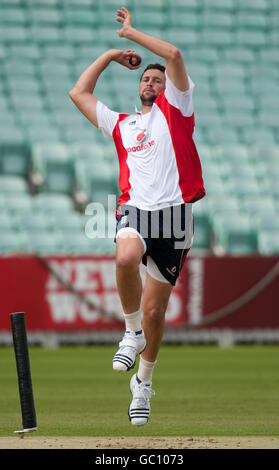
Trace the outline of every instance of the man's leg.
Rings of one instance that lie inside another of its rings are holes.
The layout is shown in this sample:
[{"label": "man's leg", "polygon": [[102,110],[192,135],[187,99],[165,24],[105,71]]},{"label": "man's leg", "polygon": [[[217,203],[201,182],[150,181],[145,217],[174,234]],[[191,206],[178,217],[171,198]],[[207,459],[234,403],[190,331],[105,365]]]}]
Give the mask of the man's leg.
[{"label": "man's leg", "polygon": [[146,281],[143,298],[143,303],[142,307],[143,311],[143,323],[142,323],[147,343],[145,351],[142,354],[143,359],[149,362],[153,362],[156,361],[160,346],[164,330],[165,318],[165,313],[167,308],[170,295],[174,286],[169,283],[164,283],[155,279],[146,272]]},{"label": "man's leg", "polygon": [[142,283],[139,271],[139,267],[144,251],[144,247],[140,238],[135,233],[125,232],[119,234],[116,241],[116,276],[118,291],[124,312],[126,315],[139,310],[141,301],[142,291]]},{"label": "man's leg", "polygon": [[141,324],[141,313],[140,309],[142,292],[142,283],[139,270],[139,266],[144,252],[144,246],[142,240],[134,233],[124,231],[118,235],[116,242],[116,275],[118,291],[123,308],[126,331],[122,340],[119,344],[119,349],[113,359],[113,369],[119,371],[127,371],[134,367],[136,355],[142,352],[146,346],[146,342]]},{"label": "man's leg", "polygon": [[143,327],[146,339],[146,349],[141,353],[139,366],[137,374],[133,375],[130,382],[130,388],[133,398],[129,408],[129,417],[132,424],[137,426],[146,424],[150,415],[150,399],[152,392],[151,388],[153,371],[161,343],[164,329],[165,319],[165,315],[170,295],[174,286],[169,283],[161,282],[155,279],[146,272],[146,282],[143,297]]}]

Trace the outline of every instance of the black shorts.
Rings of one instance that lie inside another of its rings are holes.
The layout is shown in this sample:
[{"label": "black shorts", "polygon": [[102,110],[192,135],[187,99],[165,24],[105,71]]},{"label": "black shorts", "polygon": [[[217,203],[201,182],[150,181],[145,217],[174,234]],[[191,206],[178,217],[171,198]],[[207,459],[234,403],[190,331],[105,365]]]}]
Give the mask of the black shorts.
[{"label": "black shorts", "polygon": [[188,203],[152,211],[142,210],[126,204],[118,206],[116,213],[116,217],[117,221],[115,241],[120,232],[130,232],[141,238],[144,246],[144,254],[141,262],[148,267],[148,257],[152,258],[158,268],[160,277],[174,286],[182,268],[187,254],[191,247],[193,235],[193,225],[192,204]]}]

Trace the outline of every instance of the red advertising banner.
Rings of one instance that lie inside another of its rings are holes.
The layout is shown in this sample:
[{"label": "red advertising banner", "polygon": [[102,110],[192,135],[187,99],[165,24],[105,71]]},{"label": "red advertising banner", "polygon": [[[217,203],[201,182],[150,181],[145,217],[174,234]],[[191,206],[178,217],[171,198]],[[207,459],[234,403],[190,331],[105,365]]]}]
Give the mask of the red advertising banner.
[{"label": "red advertising banner", "polygon": [[[0,283],[1,295],[0,318],[0,331],[10,331],[9,313],[20,311],[28,313],[28,331],[69,331],[117,329],[123,326],[122,310],[116,286],[114,257],[102,256],[53,256],[42,259],[36,256],[0,257]],[[190,256],[186,261],[179,280],[172,293],[167,310],[166,326],[183,326],[207,328],[227,328],[240,329],[263,328],[279,328],[278,304],[279,294],[279,257],[200,257]],[[146,274],[142,271],[143,284]]]}]

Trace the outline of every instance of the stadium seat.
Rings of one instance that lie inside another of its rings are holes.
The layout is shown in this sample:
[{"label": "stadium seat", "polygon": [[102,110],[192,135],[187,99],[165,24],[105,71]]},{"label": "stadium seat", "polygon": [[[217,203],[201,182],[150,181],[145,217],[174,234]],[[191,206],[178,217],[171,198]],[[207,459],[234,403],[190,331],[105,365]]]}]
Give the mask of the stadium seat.
[{"label": "stadium seat", "polygon": [[20,194],[28,192],[28,183],[27,181],[24,177],[12,175],[5,175],[1,174],[0,177],[0,192],[5,194],[10,193],[16,194],[20,195]]},{"label": "stadium seat", "polygon": [[28,173],[29,157],[29,153],[27,145],[16,145],[9,144],[11,145],[6,145],[0,146],[0,173],[10,175],[14,175],[21,176],[27,179]]},{"label": "stadium seat", "polygon": [[43,230],[39,231],[30,231],[26,234],[30,248],[30,253],[36,253],[44,255],[47,254],[53,254],[58,253],[62,250],[64,241],[62,235],[57,231],[52,232],[50,231],[47,232]]},{"label": "stadium seat", "polygon": [[275,231],[264,231],[264,230],[259,232],[258,237],[258,248],[260,253],[264,255],[278,255],[279,253],[279,230]]},{"label": "stadium seat", "polygon": [[66,213],[70,211],[74,210],[74,205],[73,201],[71,197],[65,194],[57,193],[42,193],[37,195],[33,199],[33,205],[34,209],[38,211],[42,211],[46,213],[56,212],[57,213]]},{"label": "stadium seat", "polygon": [[38,213],[19,215],[18,218],[18,222],[22,230],[34,233],[44,231],[48,232],[53,230],[55,226],[54,221],[54,220],[49,213],[47,216],[42,212],[43,213]]},{"label": "stadium seat", "polygon": [[257,252],[257,232],[253,227],[248,217],[244,215],[235,213],[231,215],[219,217],[215,216],[213,223],[213,227],[215,236],[215,245],[221,245],[225,251],[232,254],[245,253],[249,254]]},{"label": "stadium seat", "polygon": [[262,128],[253,127],[250,127],[242,129],[243,138],[243,142],[248,145],[256,144],[257,143],[261,144],[263,143],[267,144],[271,144],[275,143],[275,140],[273,132],[270,129],[262,127]]},{"label": "stadium seat", "polygon": [[67,145],[60,143],[53,143],[52,144],[44,143],[46,144],[39,143],[32,145],[31,163],[32,167],[31,174],[31,180],[35,186],[39,176],[40,179],[37,187],[40,191],[57,192],[72,194],[74,186],[74,164]]},{"label": "stadium seat", "polygon": [[3,254],[14,254],[25,253],[29,251],[29,245],[28,240],[25,234],[23,233],[19,233],[13,230],[11,231],[0,232],[0,252]]},{"label": "stadium seat", "polygon": [[11,192],[12,193],[4,192],[6,193],[1,193],[5,196],[2,200],[1,205],[3,210],[7,211],[11,214],[22,214],[20,215],[32,213],[34,208],[33,201],[34,198],[28,192],[24,193],[20,193],[20,198],[17,193]]},{"label": "stadium seat", "polygon": [[[85,206],[87,199],[107,205],[107,194],[118,194],[118,159],[113,144],[107,141],[76,108],[68,96],[69,91],[83,71],[109,47],[123,49],[123,40],[116,35],[115,11],[122,6],[116,0],[1,0],[0,5],[0,209],[3,230],[10,230],[7,212],[13,215],[15,221],[28,218],[22,216],[38,214],[35,231],[40,229],[41,212],[58,216],[56,223],[62,235],[72,232],[75,237],[68,246],[56,245],[58,252],[78,253],[78,244],[82,253],[116,249],[108,242],[91,240],[88,248],[88,240],[79,238],[80,222],[79,214],[74,209],[79,196],[79,209]],[[189,74],[195,83],[194,104],[196,125],[194,138],[201,158],[207,195],[201,204],[210,220],[206,222],[200,215],[205,213],[195,205],[196,221],[195,246],[207,251],[212,249],[212,224],[216,215],[220,217],[228,211],[232,214],[251,215],[260,230],[264,230],[263,211],[270,215],[279,209],[279,135],[278,131],[279,83],[278,27],[279,9],[277,0],[175,0],[126,0],[125,5],[131,10],[134,25],[146,32],[170,41],[180,48]],[[141,104],[136,92],[141,69],[130,76],[128,71],[114,62],[104,72],[95,90],[96,96],[110,108],[119,112],[134,112],[135,103],[140,110]],[[67,157],[39,157],[45,180],[41,190],[47,192],[32,196],[29,191],[30,158],[34,165],[33,150],[35,145],[65,145]],[[22,177],[20,199],[13,190],[13,183],[9,183],[7,189],[1,178]],[[144,65],[154,61],[154,54],[137,45]],[[234,238],[233,252],[237,252],[237,242],[241,252],[245,252],[245,241]],[[134,44],[126,39],[125,48],[135,48]],[[247,237],[247,253],[252,251]],[[230,246],[229,238],[225,236],[224,243]],[[127,95],[123,99],[123,87]]]}]

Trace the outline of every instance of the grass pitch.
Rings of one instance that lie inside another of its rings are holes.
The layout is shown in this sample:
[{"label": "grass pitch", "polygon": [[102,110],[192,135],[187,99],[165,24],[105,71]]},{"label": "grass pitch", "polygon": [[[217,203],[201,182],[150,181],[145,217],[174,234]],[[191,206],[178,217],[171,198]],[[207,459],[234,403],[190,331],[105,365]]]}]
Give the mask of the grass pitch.
[{"label": "grass pitch", "polygon": [[[126,373],[118,373],[112,370],[112,358],[117,346],[62,347],[55,349],[48,349],[37,347],[30,347],[31,370],[38,426],[37,436],[241,436],[279,436],[279,346],[239,346],[223,349],[216,346],[172,346],[162,345],[153,378],[153,387],[156,393],[151,402],[152,413],[148,424],[143,427],[135,427],[130,424],[127,412],[131,397],[129,389],[129,381],[133,371]],[[0,351],[0,436],[11,436],[14,430],[21,429],[21,418],[14,352],[12,347],[2,347]]]}]

